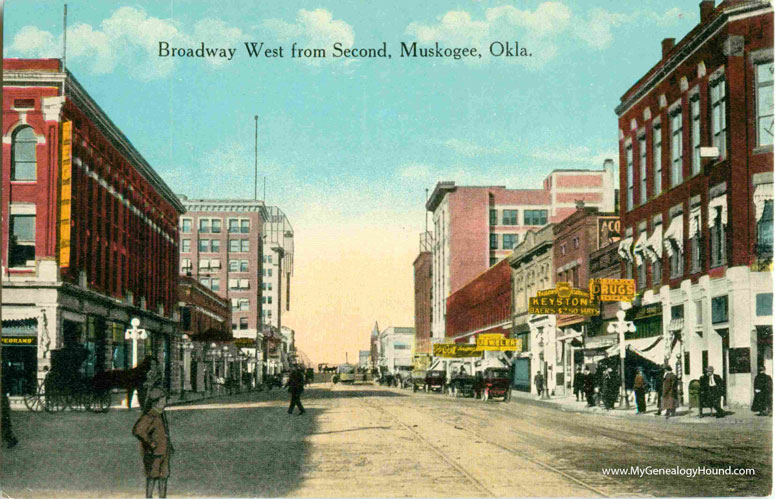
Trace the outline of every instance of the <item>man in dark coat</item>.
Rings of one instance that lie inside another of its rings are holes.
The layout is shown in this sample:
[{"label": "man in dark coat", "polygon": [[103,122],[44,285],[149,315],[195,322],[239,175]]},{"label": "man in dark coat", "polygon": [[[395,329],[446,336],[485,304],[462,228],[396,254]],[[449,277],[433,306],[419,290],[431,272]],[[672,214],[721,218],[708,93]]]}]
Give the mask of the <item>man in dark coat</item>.
[{"label": "man in dark coat", "polygon": [[9,398],[3,390],[2,397],[2,440],[8,449],[12,448],[18,444],[18,440],[12,430],[12,426],[10,414],[11,410]]},{"label": "man in dark coat", "polygon": [[584,377],[582,373],[580,366],[576,371],[573,381],[573,388],[574,394],[577,402],[583,399],[584,385]]},{"label": "man in dark coat", "polygon": [[653,378],[653,389],[656,393],[657,397],[657,410],[654,416],[660,416],[663,408],[662,404],[662,400],[664,373],[664,369],[658,369]]},{"label": "man in dark coat", "polygon": [[300,399],[301,395],[304,390],[304,378],[302,372],[298,369],[294,369],[290,374],[288,382],[288,390],[291,395],[290,404],[288,410],[288,414],[292,414],[294,407],[299,407],[299,415],[303,415],[305,411]]},{"label": "man in dark coat", "polygon": [[662,408],[664,408],[666,418],[673,416],[675,416],[677,405],[677,377],[672,371],[672,367],[668,366],[665,369],[665,374],[662,385]]},{"label": "man in dark coat", "polygon": [[605,372],[603,378],[601,390],[604,402],[605,408],[609,410],[613,409],[618,395],[619,389],[618,381],[611,368],[607,368]]},{"label": "man in dark coat", "polygon": [[540,371],[536,374],[535,379],[535,383],[537,391],[539,397],[541,397],[544,389],[544,379],[542,374]]},{"label": "man in dark coat", "polygon": [[583,383],[584,391],[586,396],[588,407],[595,407],[594,393],[595,395],[595,384],[594,377],[588,368],[585,369],[582,375],[583,379]]},{"label": "man in dark coat", "polygon": [[766,374],[764,366],[761,366],[757,375],[754,380],[754,397],[751,410],[758,413],[758,416],[763,416],[771,413],[772,407],[772,390],[773,392],[772,378]]},{"label": "man in dark coat", "polygon": [[159,497],[166,498],[167,482],[170,472],[170,461],[173,450],[170,440],[168,424],[164,410],[167,403],[167,394],[160,387],[153,387],[147,393],[142,414],[135,424],[132,431],[133,435],[140,440],[142,457],[146,479],[146,498],[152,497],[154,489],[158,483]]},{"label": "man in dark coat", "polygon": [[711,365],[706,368],[706,374],[700,377],[700,401],[699,416],[701,419],[704,415],[702,410],[706,407],[711,409],[711,415],[714,410],[717,418],[724,417],[725,413],[720,404],[720,400],[725,391],[723,379],[718,375],[714,375],[714,369]]},{"label": "man in dark coat", "polygon": [[645,398],[646,390],[646,383],[643,374],[642,369],[638,369],[637,373],[634,379],[633,388],[635,394],[636,400],[637,410],[636,414],[642,414],[646,412],[646,402]]}]

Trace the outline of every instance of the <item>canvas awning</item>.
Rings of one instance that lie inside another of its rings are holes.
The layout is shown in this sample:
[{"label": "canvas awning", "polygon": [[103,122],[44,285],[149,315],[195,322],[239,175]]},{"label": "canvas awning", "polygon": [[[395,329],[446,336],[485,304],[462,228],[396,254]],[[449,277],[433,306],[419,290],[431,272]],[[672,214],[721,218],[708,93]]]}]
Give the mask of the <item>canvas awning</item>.
[{"label": "canvas awning", "polygon": [[708,202],[708,227],[711,228],[716,224],[716,219],[720,216],[720,223],[725,226],[727,225],[727,198],[725,193],[721,195],[713,198]]},{"label": "canvas awning", "polygon": [[646,254],[652,262],[655,262],[662,259],[662,235],[663,231],[661,222],[654,227],[654,228],[651,236],[647,239],[646,246]]},{"label": "canvas awning", "polygon": [[668,256],[672,256],[676,248],[679,253],[683,251],[683,215],[676,215],[671,221],[670,225],[664,234],[663,244]]},{"label": "canvas awning", "polygon": [[631,248],[633,241],[633,237],[631,236],[621,240],[619,243],[618,254],[623,260],[628,261],[632,261],[632,257]]},{"label": "canvas awning", "polygon": [[763,184],[757,185],[754,193],[753,200],[755,208],[755,214],[757,223],[761,219],[764,212],[765,202],[773,200],[773,186],[772,182],[767,184]]}]

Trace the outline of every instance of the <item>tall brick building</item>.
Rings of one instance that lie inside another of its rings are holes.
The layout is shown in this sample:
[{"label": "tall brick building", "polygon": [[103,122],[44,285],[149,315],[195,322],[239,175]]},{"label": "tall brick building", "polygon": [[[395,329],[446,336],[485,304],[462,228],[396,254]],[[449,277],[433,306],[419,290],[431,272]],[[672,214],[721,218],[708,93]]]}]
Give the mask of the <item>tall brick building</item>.
[{"label": "tall brick building", "polygon": [[90,353],[83,367],[87,376],[101,370],[131,368],[131,344],[123,336],[133,317],[151,334],[139,347],[139,356],[154,355],[160,361],[168,387],[178,338],[176,310],[178,275],[178,217],[184,210],[182,204],[139,152],[72,75],[63,69],[58,59],[4,59],[3,92],[3,239],[2,244],[3,316],[3,343],[16,345],[2,350],[4,374],[12,373],[8,388],[14,396],[35,390],[35,382],[51,364],[53,350],[82,346]]},{"label": "tall brick building", "polygon": [[414,273],[414,293],[415,301],[414,305],[415,319],[415,353],[432,353],[430,340],[432,324],[431,320],[432,314],[431,310],[432,302],[432,236],[430,232],[424,232],[420,238],[420,252],[413,263]]},{"label": "tall brick building", "polygon": [[662,40],[662,58],[623,95],[617,110],[619,130],[622,227],[625,235],[619,249],[623,275],[634,277],[641,295],[635,306],[656,308],[662,324],[651,333],[661,342],[665,358],[681,376],[685,394],[690,380],[698,378],[709,364],[727,380],[727,403],[750,404],[754,374],[761,365],[772,375],[772,259],[773,105],[773,14],[770,2],[751,0],[725,1],[716,6],[713,1],[700,2],[700,23],[676,44],[673,39]]}]

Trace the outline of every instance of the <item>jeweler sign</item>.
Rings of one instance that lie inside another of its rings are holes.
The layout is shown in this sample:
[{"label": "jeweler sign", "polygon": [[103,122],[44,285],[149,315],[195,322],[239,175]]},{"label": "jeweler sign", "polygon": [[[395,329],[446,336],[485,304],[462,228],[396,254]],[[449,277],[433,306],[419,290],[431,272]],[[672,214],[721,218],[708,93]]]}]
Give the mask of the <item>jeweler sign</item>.
[{"label": "jeweler sign", "polygon": [[556,288],[548,290],[538,291],[537,296],[529,298],[529,313],[540,315],[573,315],[594,316],[599,315],[599,302],[592,297],[588,291],[572,288],[570,284],[566,282],[558,282]]},{"label": "jeweler sign", "polygon": [[600,301],[605,302],[615,302],[619,301],[628,302],[632,301],[636,292],[634,279],[590,279],[589,284],[590,293]]},{"label": "jeweler sign", "polygon": [[476,348],[480,351],[516,351],[521,350],[521,339],[505,338],[503,334],[482,334],[477,337]]},{"label": "jeweler sign", "polygon": [[439,343],[433,344],[433,354],[435,357],[452,358],[480,357],[482,353],[481,351],[477,349],[477,345],[473,344]]}]

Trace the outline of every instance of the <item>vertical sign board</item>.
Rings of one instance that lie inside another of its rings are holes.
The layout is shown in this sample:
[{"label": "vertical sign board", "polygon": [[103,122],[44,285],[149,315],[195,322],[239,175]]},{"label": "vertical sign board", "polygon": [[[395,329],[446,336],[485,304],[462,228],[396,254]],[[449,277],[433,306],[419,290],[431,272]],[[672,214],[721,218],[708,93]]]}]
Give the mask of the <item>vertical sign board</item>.
[{"label": "vertical sign board", "polygon": [[72,122],[68,121],[64,121],[61,126],[61,149],[60,188],[59,213],[59,265],[63,268],[69,267],[70,261],[70,245],[71,233],[70,235],[71,205],[72,153]]}]

